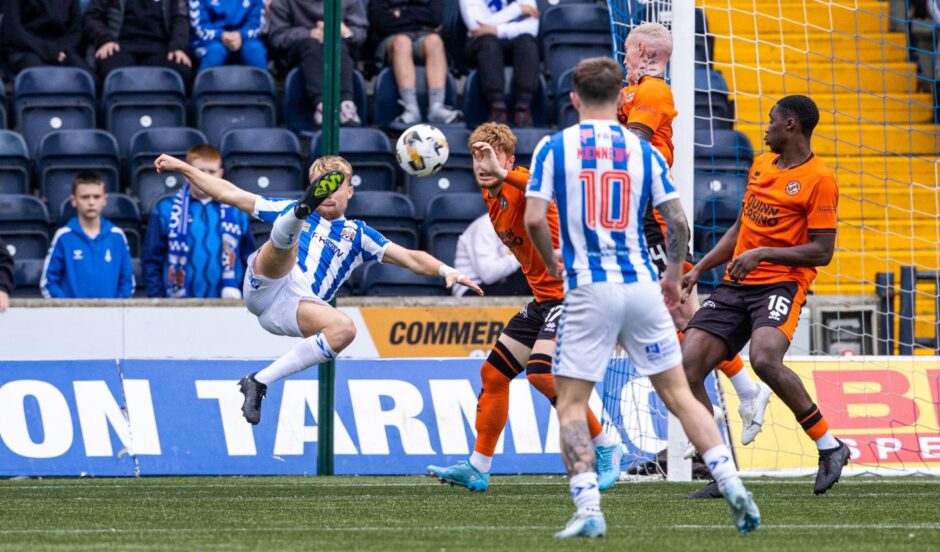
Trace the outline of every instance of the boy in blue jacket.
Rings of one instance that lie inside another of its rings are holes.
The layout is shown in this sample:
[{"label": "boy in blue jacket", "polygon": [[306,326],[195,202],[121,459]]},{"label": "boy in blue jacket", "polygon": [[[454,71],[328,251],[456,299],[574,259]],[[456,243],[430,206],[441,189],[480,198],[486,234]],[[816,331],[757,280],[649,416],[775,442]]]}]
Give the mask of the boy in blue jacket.
[{"label": "boy in blue jacket", "polygon": [[48,298],[128,298],[133,295],[135,284],[127,240],[123,231],[100,215],[107,204],[107,195],[104,181],[100,175],[92,172],[81,172],[74,178],[70,200],[79,214],[56,232],[46,258],[40,283],[43,295]]},{"label": "boy in blue jacket", "polygon": [[192,47],[197,57],[201,58],[200,70],[224,65],[231,60],[267,70],[267,51],[260,37],[264,22],[264,0],[190,0],[190,19],[193,40]]}]

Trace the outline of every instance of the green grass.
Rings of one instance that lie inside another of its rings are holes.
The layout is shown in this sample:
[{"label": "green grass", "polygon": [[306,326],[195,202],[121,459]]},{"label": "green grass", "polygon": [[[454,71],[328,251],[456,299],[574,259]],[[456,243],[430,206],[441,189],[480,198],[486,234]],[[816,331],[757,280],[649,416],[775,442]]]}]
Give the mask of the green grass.
[{"label": "green grass", "polygon": [[564,477],[494,477],[489,492],[477,494],[419,477],[309,477],[98,479],[0,481],[0,550],[67,549],[154,549],[455,550],[534,549],[549,550],[594,547],[616,550],[800,550],[836,550],[936,549],[940,544],[940,479],[845,479],[826,496],[814,497],[809,479],[747,481],[761,508],[764,526],[753,536],[741,538],[731,526],[724,501],[689,501],[683,497],[700,484],[621,483],[602,496],[609,529],[606,543],[560,542],[552,538],[553,532],[562,528],[573,510]]}]

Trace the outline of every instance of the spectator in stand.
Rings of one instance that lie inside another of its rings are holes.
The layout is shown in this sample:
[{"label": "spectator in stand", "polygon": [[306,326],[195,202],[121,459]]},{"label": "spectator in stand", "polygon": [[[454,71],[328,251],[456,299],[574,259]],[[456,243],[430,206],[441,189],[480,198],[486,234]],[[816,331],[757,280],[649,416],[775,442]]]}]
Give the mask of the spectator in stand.
[{"label": "spectator in stand", "polygon": [[94,47],[99,77],[102,81],[110,71],[118,68],[141,65],[170,67],[179,73],[187,85],[192,81],[192,62],[187,51],[189,43],[189,20],[186,0],[91,0],[85,14],[85,33],[87,41]]},{"label": "spectator in stand", "polygon": [[[531,295],[531,291],[522,272],[520,263],[498,236],[488,214],[484,214],[471,223],[458,240],[454,268],[470,280],[479,285],[487,296],[500,295]],[[454,296],[463,296],[467,290],[451,289]]]},{"label": "spectator in stand", "polygon": [[481,87],[490,107],[490,121],[508,124],[508,114],[504,91],[505,85],[504,67],[508,58],[513,66],[512,89],[515,100],[512,122],[517,127],[528,127],[532,126],[531,103],[537,90],[540,66],[538,41],[539,13],[534,0],[460,0],[461,15],[468,30],[467,58],[469,65],[478,67]]},{"label": "spectator in stand", "polygon": [[[324,0],[272,0],[268,13],[270,46],[280,55],[285,56],[288,67],[299,66],[304,80],[307,94],[314,106],[314,122],[317,127],[322,126],[323,113],[322,98],[323,43],[324,37]],[[341,0],[342,12],[341,30],[340,107],[340,124],[344,126],[361,126],[360,121],[353,98],[353,75],[354,63],[352,53],[365,41],[368,25],[365,8],[361,0]]]},{"label": "spectator in stand", "polygon": [[260,37],[263,26],[264,0],[251,0],[220,2],[216,0],[192,0],[190,14],[193,39],[192,50],[200,60],[200,70],[224,65],[234,60],[247,65],[267,70],[267,55],[266,48]]},{"label": "spectator in stand", "polygon": [[422,121],[417,99],[415,64],[425,64],[428,89],[428,122],[442,124],[457,122],[461,116],[461,112],[444,104],[448,64],[444,42],[439,34],[443,21],[443,0],[370,0],[368,7],[370,33],[378,44],[375,54],[376,65],[382,67],[387,61],[393,70],[404,110],[395,120],[407,127]]},{"label": "spectator in stand", "polygon": [[3,15],[2,36],[2,44],[6,51],[9,66],[15,73],[31,67],[60,65],[89,69],[79,51],[82,34],[82,19],[79,0],[3,0],[0,11]]},{"label": "spectator in stand", "polygon": [[9,308],[10,302],[10,297],[15,286],[14,271],[14,260],[5,243],[0,238],[0,312],[4,312]]},{"label": "spectator in stand", "polygon": [[[256,249],[250,230],[248,217],[239,210],[213,200],[196,187],[186,183],[176,194],[159,200],[151,215],[141,255],[142,270],[148,297],[199,298],[241,298],[242,281],[248,256]],[[211,144],[193,146],[187,153],[186,161],[205,173],[221,178],[223,174],[221,155]]]},{"label": "spectator in stand", "polygon": [[78,214],[56,232],[44,265],[40,284],[43,295],[48,298],[130,298],[133,294],[135,285],[129,248],[124,232],[100,215],[107,204],[108,196],[103,178],[94,172],[80,172],[74,179],[70,201]]}]

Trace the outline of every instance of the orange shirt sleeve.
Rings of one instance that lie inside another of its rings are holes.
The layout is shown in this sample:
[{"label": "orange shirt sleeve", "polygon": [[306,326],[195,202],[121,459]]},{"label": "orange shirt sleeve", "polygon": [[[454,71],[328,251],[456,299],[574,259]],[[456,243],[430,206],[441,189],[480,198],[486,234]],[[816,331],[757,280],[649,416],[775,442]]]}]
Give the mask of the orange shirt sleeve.
[{"label": "orange shirt sleeve", "polygon": [[655,133],[660,126],[668,117],[668,113],[671,100],[668,90],[655,86],[639,86],[636,91],[633,105],[627,123],[639,123],[649,128]]},{"label": "orange shirt sleeve", "polygon": [[808,230],[810,234],[835,233],[837,226],[838,188],[835,180],[831,175],[821,177],[807,206],[807,214]]},{"label": "orange shirt sleeve", "polygon": [[526,189],[530,175],[529,170],[525,167],[515,167],[508,172],[505,182],[506,183],[524,192]]}]

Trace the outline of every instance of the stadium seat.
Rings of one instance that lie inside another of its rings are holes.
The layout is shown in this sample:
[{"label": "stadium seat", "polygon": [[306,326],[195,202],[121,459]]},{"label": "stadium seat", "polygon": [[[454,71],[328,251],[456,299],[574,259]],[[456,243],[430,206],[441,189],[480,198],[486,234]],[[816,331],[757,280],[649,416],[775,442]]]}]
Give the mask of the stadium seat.
[{"label": "stadium seat", "polygon": [[183,127],[174,128],[165,127],[139,130],[131,137],[128,158],[128,164],[131,181],[131,191],[138,199],[145,215],[149,215],[150,209],[155,199],[167,193],[175,192],[183,182],[182,177],[175,173],[161,174],[156,172],[153,162],[163,152],[180,158],[184,157],[188,149],[196,145],[208,143],[206,136],[198,129]]},{"label": "stadium seat", "polygon": [[716,128],[730,129],[733,123],[733,113],[729,97],[729,90],[725,79],[719,72],[709,69],[705,65],[697,64],[695,71],[695,106],[696,126]]},{"label": "stadium seat", "polygon": [[[481,88],[478,70],[473,70],[468,74],[463,94],[463,109],[466,126],[472,129],[489,120],[490,110]],[[544,78],[539,75],[539,84],[531,105],[532,117],[532,127],[547,127],[549,123],[548,116],[548,101],[547,88]],[[505,87],[506,101],[511,116],[515,103],[515,99],[511,90],[512,75],[513,71],[512,67],[505,67]]]},{"label": "stadium seat", "polygon": [[235,128],[259,128],[276,126],[275,88],[272,76],[266,71],[258,68],[246,66],[228,65],[229,66],[211,68],[199,72],[195,80],[193,95],[196,126],[204,131],[211,144],[218,146],[225,131]]},{"label": "stadium seat", "polygon": [[527,129],[515,129],[514,132],[517,138],[516,155],[516,164],[526,166],[531,162],[531,158],[539,142],[546,136],[551,134],[550,129],[538,128],[531,128]]},{"label": "stadium seat", "polygon": [[551,77],[551,87],[556,90],[558,80],[565,71],[574,67],[582,58],[611,55],[610,18],[606,5],[573,3],[551,7],[541,16],[540,27],[540,37],[542,45],[544,65]]},{"label": "stadium seat", "polygon": [[416,249],[419,245],[419,235],[414,206],[408,197],[400,193],[383,191],[356,191],[349,202],[346,212],[346,217],[350,219],[359,219],[380,232],[393,242],[410,249]]},{"label": "stadium seat", "polygon": [[29,190],[29,154],[25,142],[20,134],[7,130],[0,130],[0,194],[26,194]]},{"label": "stadium seat", "polygon": [[[373,123],[377,126],[384,128],[392,128],[403,130],[404,126],[394,124],[394,119],[403,111],[399,102],[399,92],[391,68],[384,68],[376,78],[373,98],[374,110]],[[428,92],[424,67],[420,66],[416,68],[417,78],[417,94],[423,120],[426,120],[427,112]],[[448,72],[445,90],[445,104],[452,106],[457,106],[456,81]],[[434,125],[440,127],[445,125]]]},{"label": "stadium seat", "polygon": [[49,215],[44,203],[33,195],[0,195],[0,235],[14,259],[16,266],[28,260],[38,260],[40,270],[49,246]]},{"label": "stadium seat", "polygon": [[[283,108],[283,121],[289,129],[297,133],[315,131],[313,119],[314,105],[305,90],[303,78],[299,68],[294,68],[288,74],[284,83]],[[358,70],[353,70],[353,99],[357,107],[357,111],[361,121],[366,124],[369,115],[366,80]]]},{"label": "stadium seat", "polygon": [[360,295],[371,296],[443,296],[449,293],[444,287],[440,278],[435,277],[418,275],[406,269],[397,266],[380,263],[370,263],[363,270]]},{"label": "stadium seat", "polygon": [[[128,241],[130,251],[133,258],[139,258],[141,244],[140,225],[141,215],[137,202],[130,196],[119,193],[110,193],[107,205],[102,213],[102,215],[124,231]],[[76,210],[71,204],[70,200],[66,198],[60,206],[58,213],[58,227],[64,226],[72,218],[76,216]]]},{"label": "stadium seat", "polygon": [[447,162],[445,167],[453,169],[456,168],[472,168],[472,156],[468,142],[471,132],[469,129],[461,127],[446,126],[440,129],[444,135],[449,147],[449,153]]},{"label": "stadium seat", "polygon": [[15,262],[14,269],[14,279],[16,287],[15,294],[16,298],[30,298],[41,297],[40,283],[44,264],[44,259],[23,259]]},{"label": "stadium seat", "polygon": [[556,124],[559,129],[563,129],[578,123],[579,119],[578,113],[572,104],[569,93],[573,91],[572,77],[573,75],[573,68],[564,72],[557,81],[555,92],[555,104],[556,106],[555,119]]},{"label": "stadium seat", "polygon": [[460,14],[460,2],[443,2],[443,22],[441,34],[445,44],[445,49],[452,71],[458,76],[466,75],[468,71],[466,59],[466,44],[468,31]]},{"label": "stadium seat", "polygon": [[[340,128],[339,139],[339,152],[352,164],[354,172],[352,182],[356,190],[369,191],[392,191],[397,187],[399,169],[393,153],[392,144],[383,132],[374,128]],[[322,147],[319,132],[310,134],[311,149],[308,164],[313,162],[319,156]]]},{"label": "stadium seat", "polygon": [[694,198],[697,203],[713,199],[720,199],[733,202],[739,202],[743,199],[747,183],[747,177],[741,174],[727,173],[714,173],[696,172],[694,176]]},{"label": "stadium seat", "polygon": [[105,120],[105,128],[114,135],[118,143],[122,157],[126,156],[132,136],[141,129],[184,126],[186,119],[186,100],[184,83],[178,73],[169,68],[141,66],[120,68],[110,72],[105,80],[102,96],[103,109]]},{"label": "stadium seat", "polygon": [[467,226],[482,215],[487,213],[486,205],[480,193],[450,193],[437,196],[430,201],[426,208],[424,224],[425,247],[429,253],[446,263],[452,265],[454,260],[458,238],[465,231]]},{"label": "stadium seat", "polygon": [[76,68],[58,67],[37,67],[21,71],[16,77],[14,87],[14,103],[15,129],[22,133],[30,152],[35,154],[43,137],[48,133],[60,130],[94,128],[96,123],[96,96],[94,80],[88,72]]},{"label": "stadium seat", "polygon": [[42,193],[53,208],[59,206],[65,198],[69,197],[75,175],[82,171],[94,171],[101,175],[109,193],[118,191],[120,159],[115,138],[105,131],[87,129],[58,131],[47,134],[41,142],[36,166]]},{"label": "stadium seat", "polygon": [[695,165],[697,170],[702,171],[740,173],[747,173],[753,160],[753,149],[747,136],[737,131],[724,129],[715,129],[711,130],[695,130]]},{"label": "stadium seat", "polygon": [[275,195],[283,191],[296,191],[301,189],[306,181],[299,142],[295,134],[286,129],[278,128],[247,129],[238,128],[227,131],[221,139],[221,151],[226,178],[243,189],[261,195]]},{"label": "stadium seat", "polygon": [[419,219],[423,219],[427,207],[433,198],[442,195],[457,193],[472,193],[479,196],[480,192],[471,169],[461,168],[453,169],[446,167],[435,175],[427,177],[414,177],[409,175],[406,179],[405,188],[407,194],[413,202]]},{"label": "stadium seat", "polygon": [[[1,80],[0,83],[0,129],[8,129],[7,100],[5,86]],[[2,21],[2,17],[0,17],[0,21]]]}]

